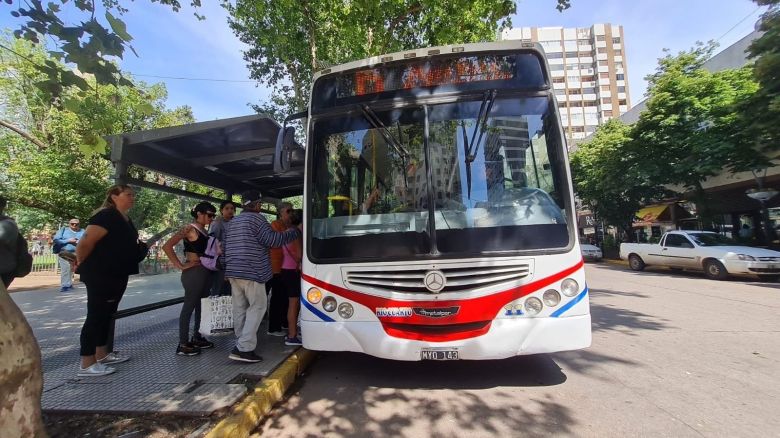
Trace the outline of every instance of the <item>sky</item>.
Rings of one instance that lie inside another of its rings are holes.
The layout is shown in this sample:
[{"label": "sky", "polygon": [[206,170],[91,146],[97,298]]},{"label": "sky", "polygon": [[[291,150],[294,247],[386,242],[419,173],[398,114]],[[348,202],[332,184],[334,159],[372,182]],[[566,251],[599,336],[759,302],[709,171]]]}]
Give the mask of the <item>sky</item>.
[{"label": "sky", "polygon": [[[216,1],[206,1],[199,11],[207,20],[198,21],[186,5],[177,14],[165,6],[145,0],[138,0],[127,5],[130,11],[121,18],[126,22],[128,31],[134,38],[132,44],[139,56],[128,52],[120,64],[122,69],[147,82],[165,82],[169,93],[168,107],[190,105],[198,122],[252,114],[249,103],[259,103],[268,98],[269,90],[251,80],[242,53],[245,47],[229,29],[225,12]],[[513,27],[538,26],[586,27],[596,23],[623,24],[631,100],[634,105],[640,101],[646,87],[645,76],[653,72],[664,47],[676,52],[690,48],[698,41],[718,40],[721,49],[737,41],[752,31],[761,11],[751,0],[572,0],[572,7],[562,13],[555,10],[556,0],[518,0],[518,14],[512,18]],[[11,17],[6,8],[0,12],[0,28],[17,29],[20,20]]]}]

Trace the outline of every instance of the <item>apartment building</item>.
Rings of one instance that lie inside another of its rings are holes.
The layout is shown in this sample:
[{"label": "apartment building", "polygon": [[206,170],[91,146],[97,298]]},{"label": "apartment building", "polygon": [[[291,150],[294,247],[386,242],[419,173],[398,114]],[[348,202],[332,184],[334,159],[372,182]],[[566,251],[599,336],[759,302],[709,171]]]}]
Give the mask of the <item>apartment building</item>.
[{"label": "apartment building", "polygon": [[622,26],[605,23],[583,28],[541,27],[525,27],[505,30],[501,36],[502,40],[515,39],[531,42],[539,42],[545,50],[550,67],[553,84],[569,148],[594,132],[598,125],[626,112],[631,105],[628,89],[627,66],[624,35]]}]

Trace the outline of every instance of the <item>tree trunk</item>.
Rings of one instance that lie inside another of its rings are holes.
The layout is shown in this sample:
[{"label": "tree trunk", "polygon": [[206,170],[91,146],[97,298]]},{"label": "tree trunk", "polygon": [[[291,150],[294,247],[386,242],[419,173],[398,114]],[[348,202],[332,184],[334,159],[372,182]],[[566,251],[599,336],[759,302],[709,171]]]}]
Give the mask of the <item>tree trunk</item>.
[{"label": "tree trunk", "polygon": [[713,225],[713,218],[706,198],[706,194],[700,182],[696,182],[694,186],[694,200],[701,225],[703,230],[713,230],[712,223]]},{"label": "tree trunk", "polygon": [[34,437],[47,437],[41,417],[41,400],[43,381],[40,350],[32,331],[23,314],[10,297],[2,283],[0,281],[0,430],[3,436]]}]

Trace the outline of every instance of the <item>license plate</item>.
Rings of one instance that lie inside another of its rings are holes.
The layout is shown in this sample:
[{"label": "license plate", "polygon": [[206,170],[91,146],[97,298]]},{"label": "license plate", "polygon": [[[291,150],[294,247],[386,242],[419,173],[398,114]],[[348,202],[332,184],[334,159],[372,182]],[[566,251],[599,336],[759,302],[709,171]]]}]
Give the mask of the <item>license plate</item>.
[{"label": "license plate", "polygon": [[778,265],[774,264],[770,264],[766,267],[769,269],[778,269]]},{"label": "license plate", "polygon": [[459,360],[458,350],[421,350],[421,360]]}]

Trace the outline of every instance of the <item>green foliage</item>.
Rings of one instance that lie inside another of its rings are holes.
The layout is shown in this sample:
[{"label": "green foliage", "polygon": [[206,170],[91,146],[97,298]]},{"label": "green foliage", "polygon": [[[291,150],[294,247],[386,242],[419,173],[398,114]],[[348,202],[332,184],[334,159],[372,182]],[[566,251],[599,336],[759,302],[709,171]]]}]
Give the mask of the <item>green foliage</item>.
[{"label": "green foliage", "polygon": [[306,108],[311,81],[314,72],[332,65],[366,57],[403,50],[435,45],[493,40],[500,30],[510,25],[509,16],[517,10],[513,0],[455,0],[444,2],[433,0],[400,0],[335,2],[323,0],[301,2],[296,0],[238,0],[234,5],[224,4],[230,15],[230,26],[239,38],[250,47],[244,54],[251,72],[251,77],[272,87],[274,91],[271,104],[283,107],[283,113],[290,114]]},{"label": "green foliage", "polygon": [[713,73],[701,68],[716,48],[713,43],[705,45],[701,44],[690,50],[661,58],[656,72],[648,77],[647,107],[633,126],[627,126],[613,120],[600,127],[591,141],[580,146],[572,158],[572,172],[578,195],[585,203],[594,206],[597,214],[611,224],[629,230],[633,216],[640,206],[670,196],[668,188],[673,187],[682,195],[693,199],[703,223],[709,223],[709,211],[701,182],[724,171],[739,172],[768,165],[779,144],[757,144],[756,140],[766,133],[753,123],[757,109],[749,106],[756,95],[761,93],[758,83],[754,80],[751,66]]},{"label": "green foliage", "polygon": [[[30,217],[29,226],[40,229],[40,219],[45,218],[50,223],[71,217],[86,218],[103,200],[106,188],[110,185],[111,166],[106,157],[106,143],[103,136],[193,122],[191,110],[185,107],[170,111],[165,109],[164,102],[167,96],[164,86],[139,83],[131,87],[98,84],[89,77],[91,90],[86,93],[74,85],[63,87],[59,97],[55,99],[34,85],[43,74],[36,68],[36,64],[56,64],[58,69],[65,67],[44,51],[23,40],[5,41],[1,44],[12,46],[13,52],[0,52],[0,93],[3,97],[3,104],[0,108],[0,121],[7,129],[0,130],[0,159],[9,164],[0,170],[0,189],[12,202],[15,214],[23,218]],[[135,222],[142,228],[159,220],[171,199],[142,191],[139,195]]]},{"label": "green foliage", "polygon": [[650,175],[636,153],[637,146],[632,136],[632,128],[615,118],[598,128],[591,141],[580,144],[576,152],[571,159],[573,181],[577,195],[584,204],[589,206],[597,216],[609,224],[619,227],[631,234],[631,227],[635,214],[644,202],[660,195],[663,189],[657,184],[652,183],[655,175]]},{"label": "green foliage", "polygon": [[[60,4],[50,2],[46,4],[38,0],[20,3],[24,6],[10,11],[11,15],[21,21],[20,26],[13,32],[16,37],[39,45],[43,39],[55,45],[57,50],[51,52],[53,58],[76,66],[80,72],[93,75],[96,83],[101,85],[110,84],[133,87],[132,81],[121,72],[115,64],[106,59],[110,57],[122,58],[126,49],[136,52],[129,43],[133,40],[124,23],[119,17],[128,10],[117,0],[103,0],[99,2],[84,0],[60,0]],[[53,62],[35,64],[35,68],[44,78],[35,83],[36,87],[56,98],[69,86],[74,85],[85,91],[90,88],[89,83],[61,64]],[[176,12],[182,7],[178,0],[150,0],[170,7]],[[196,13],[201,5],[200,0],[192,0],[191,5],[195,10],[195,16],[200,19],[205,18]],[[104,8],[105,23],[98,20],[99,14],[97,9],[100,5]],[[65,16],[79,24],[68,25],[60,18]]]},{"label": "green foliage", "polygon": [[647,108],[642,113],[634,129],[640,159],[646,160],[661,184],[678,184],[687,189],[697,189],[706,178],[720,173],[725,169],[735,172],[748,170],[758,162],[767,162],[767,158],[751,147],[751,143],[745,139],[743,118],[737,110],[737,106],[751,97],[759,87],[753,80],[750,67],[713,73],[701,68],[716,47],[712,44],[702,45],[673,57],[669,55],[659,60],[659,66],[656,73],[648,77],[649,82]]},{"label": "green foliage", "polygon": [[755,58],[754,75],[756,80],[760,85],[758,92],[750,99],[744,102],[740,109],[746,118],[745,123],[748,133],[747,138],[752,140],[752,147],[766,153],[770,153],[780,148],[780,82],[780,77],[778,73],[780,69],[780,0],[754,0],[760,5],[766,5],[770,6],[769,10],[762,16],[760,30],[764,32],[762,36],[752,42],[748,50],[751,56]]}]

